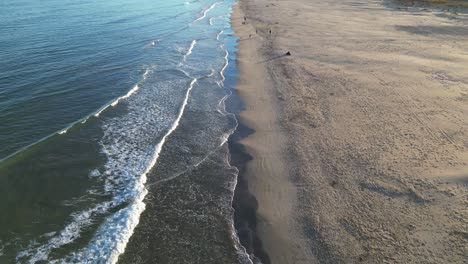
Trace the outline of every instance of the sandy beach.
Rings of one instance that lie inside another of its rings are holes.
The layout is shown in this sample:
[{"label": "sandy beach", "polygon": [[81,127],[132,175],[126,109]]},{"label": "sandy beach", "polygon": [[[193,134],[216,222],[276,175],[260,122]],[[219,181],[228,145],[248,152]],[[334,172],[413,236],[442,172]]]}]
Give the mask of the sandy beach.
[{"label": "sandy beach", "polygon": [[239,37],[238,68],[240,73],[237,90],[246,105],[239,120],[256,132],[240,141],[253,159],[247,164],[245,175],[250,191],[258,202],[256,231],[268,256],[261,257],[262,263],[466,263],[468,256],[468,52],[468,15],[440,8],[399,6],[391,2],[336,0],[240,0],[235,7],[232,23]]}]

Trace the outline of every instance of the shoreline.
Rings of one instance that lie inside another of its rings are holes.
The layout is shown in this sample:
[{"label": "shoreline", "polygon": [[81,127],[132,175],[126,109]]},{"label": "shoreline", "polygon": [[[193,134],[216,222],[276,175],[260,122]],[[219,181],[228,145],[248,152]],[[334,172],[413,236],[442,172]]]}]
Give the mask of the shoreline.
[{"label": "shoreline", "polygon": [[[280,120],[277,95],[274,89],[275,85],[268,78],[269,74],[264,67],[259,66],[257,62],[268,61],[258,50],[268,36],[266,31],[258,32],[250,23],[250,15],[245,13],[244,1],[240,1],[233,7],[232,26],[239,38],[238,50],[236,54],[239,75],[236,90],[237,94],[245,105],[244,109],[237,115],[239,123],[255,131],[238,139],[238,147],[250,157],[242,167],[243,172],[240,178],[247,185],[244,189],[248,190],[247,196],[252,195],[255,200],[256,215],[254,232],[260,241],[260,247],[256,249],[261,252],[262,256],[258,256],[264,264],[277,263],[291,263],[299,261],[306,263],[314,259],[309,251],[306,237],[302,235],[302,227],[297,221],[298,216],[296,214],[298,193],[291,179],[287,160],[290,155],[287,147],[287,134]],[[246,16],[248,21],[243,21]]]},{"label": "shoreline", "polygon": [[462,51],[468,44],[468,32],[463,19],[457,20],[458,15],[442,10],[410,10],[388,7],[381,1],[321,1],[291,0],[285,1],[239,0],[233,8],[232,26],[238,37],[237,67],[239,71],[237,93],[245,104],[245,108],[239,115],[239,122],[256,131],[239,142],[252,158],[245,166],[245,175],[250,193],[257,199],[256,232],[271,263],[301,263],[396,262],[461,263],[468,257],[464,251],[466,240],[466,226],[463,221],[468,215],[463,197],[467,196],[466,177],[468,170],[468,144],[465,139],[468,131],[467,76],[468,57]]}]

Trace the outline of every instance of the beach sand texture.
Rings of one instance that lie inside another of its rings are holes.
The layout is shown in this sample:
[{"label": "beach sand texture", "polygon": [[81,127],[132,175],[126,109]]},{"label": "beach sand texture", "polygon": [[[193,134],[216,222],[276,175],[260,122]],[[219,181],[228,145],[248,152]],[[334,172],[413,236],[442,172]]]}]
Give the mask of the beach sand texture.
[{"label": "beach sand texture", "polygon": [[[427,8],[398,7],[388,2],[355,0],[240,0],[234,11],[233,24],[239,37],[238,67],[240,72],[237,91],[246,103],[246,109],[240,116],[240,121],[257,131],[242,142],[254,159],[248,163],[246,175],[250,189],[259,202],[257,231],[272,263],[467,263],[468,253],[468,15]],[[284,55],[289,50],[292,56]]]}]

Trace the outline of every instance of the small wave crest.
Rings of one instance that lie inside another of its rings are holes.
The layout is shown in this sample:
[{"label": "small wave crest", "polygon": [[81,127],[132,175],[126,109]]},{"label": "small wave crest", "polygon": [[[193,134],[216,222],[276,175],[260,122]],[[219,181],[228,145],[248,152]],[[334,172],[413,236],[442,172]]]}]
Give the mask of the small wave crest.
[{"label": "small wave crest", "polygon": [[224,30],[221,30],[216,36],[216,40],[219,41],[221,36],[224,34]]},{"label": "small wave crest", "polygon": [[94,114],[95,117],[99,117],[101,113],[107,109],[107,108],[116,106],[117,104],[123,100],[128,98],[133,94],[140,88],[140,84],[146,80],[149,73],[150,73],[150,69],[146,69],[143,75],[143,79],[133,87],[124,95],[119,97],[109,104],[106,105],[99,110]]},{"label": "small wave crest", "polygon": [[97,117],[101,116],[99,115],[108,108],[112,106],[112,107],[116,106],[119,102],[129,97],[139,89],[139,84],[143,82],[147,79],[149,72],[150,74],[150,70],[148,67],[143,74],[142,80],[133,87],[124,95],[120,97],[119,97],[112,102],[108,104],[107,104],[96,112],[91,115],[85,117],[69,125],[65,128],[56,133],[60,135],[63,135],[67,133],[71,128],[79,123],[83,124],[87,122],[87,120],[92,116]]},{"label": "small wave crest", "polygon": [[208,8],[203,11],[201,16],[194,20],[193,22],[196,22],[202,20],[207,17],[208,12],[209,12],[215,7],[217,7],[215,6],[221,4],[224,2],[216,2],[214,3]]},{"label": "small wave crest", "polygon": [[193,49],[195,46],[197,42],[196,40],[192,40],[192,41],[186,53],[183,57],[183,63],[185,63],[189,55],[190,56],[192,53]]}]

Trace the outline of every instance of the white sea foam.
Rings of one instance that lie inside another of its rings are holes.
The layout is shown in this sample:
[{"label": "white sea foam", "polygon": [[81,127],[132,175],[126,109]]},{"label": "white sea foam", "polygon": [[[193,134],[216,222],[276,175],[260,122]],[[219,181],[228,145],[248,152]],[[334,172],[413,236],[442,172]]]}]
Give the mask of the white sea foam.
[{"label": "white sea foam", "polygon": [[202,16],[201,16],[195,20],[193,21],[196,22],[202,20],[202,19],[206,18],[207,13],[211,11],[215,6],[222,3],[223,2],[216,2],[214,3],[207,9],[203,11]]},{"label": "white sea foam", "polygon": [[137,84],[124,95],[118,98],[113,102],[111,104],[112,108],[113,107],[119,103],[119,101],[123,100],[129,97],[134,93],[140,88],[138,84]]},{"label": "white sea foam", "polygon": [[23,258],[28,257],[28,263],[35,263],[39,261],[47,260],[49,255],[53,249],[58,248],[71,242],[75,240],[80,237],[81,230],[92,223],[91,218],[92,214],[101,214],[105,212],[109,207],[109,203],[103,203],[93,208],[76,214],[72,216],[72,220],[58,234],[50,238],[47,243],[42,245],[38,247],[30,247],[27,249],[18,253],[16,260],[19,262],[21,262]]},{"label": "white sea foam", "polygon": [[220,39],[220,37],[223,33],[224,35],[224,30],[222,30],[217,34],[216,39],[218,42]]},{"label": "white sea foam", "polygon": [[209,77],[210,77],[214,75],[215,74],[215,70],[213,69],[211,69],[211,71],[209,75],[206,76]]},{"label": "white sea foam", "polygon": [[[168,77],[169,87],[159,81],[160,89],[146,89],[137,96],[132,96],[139,90],[135,87],[118,100],[129,99],[129,113],[125,116],[112,119],[104,120],[103,129],[104,135],[101,141],[102,152],[108,157],[103,174],[96,170],[90,172],[91,177],[99,176],[105,179],[104,193],[113,196],[111,201],[104,202],[84,211],[75,213],[67,225],[55,235],[49,238],[47,242],[39,246],[34,242],[26,249],[18,253],[16,261],[33,263],[46,260],[52,263],[116,263],[118,256],[124,252],[126,245],[139,221],[140,214],[144,211],[145,207],[143,200],[147,193],[145,186],[147,174],[155,165],[163,146],[168,138],[178,126],[183,115],[192,90],[197,82],[197,78],[192,78],[186,90],[176,116],[170,111],[158,108],[159,106],[151,103],[154,98],[164,99],[153,93],[159,93],[169,101],[159,103],[173,108],[175,102],[171,95],[175,87],[180,87],[186,81],[182,79],[175,82],[172,78]],[[64,259],[56,260],[49,260],[50,253],[55,249],[60,248],[75,241],[81,234],[83,229],[91,225],[95,217],[104,215],[111,209],[128,202],[130,204],[106,218],[97,231],[87,247],[72,253]],[[161,139],[150,148],[151,144],[145,140],[154,140],[159,132],[164,133]],[[189,56],[196,42],[193,42],[185,57]],[[146,71],[143,76],[144,81],[148,77],[149,71]],[[106,108],[102,108],[97,114],[101,113]],[[166,131],[164,123],[168,124]],[[156,135],[150,134],[152,130]],[[184,73],[189,77],[189,73]]]},{"label": "white sea foam", "polygon": [[94,169],[90,171],[89,176],[90,177],[97,177],[101,176],[101,174],[99,170],[98,169]]},{"label": "white sea foam", "polygon": [[[111,103],[106,105],[99,110],[94,114],[95,117],[99,117],[101,113],[107,109],[107,108],[116,106],[119,102],[129,97],[133,94],[140,88],[139,84],[144,81],[145,81],[150,71],[150,69],[146,69],[143,75],[143,79],[131,89],[124,95],[116,99]],[[85,123],[88,118],[87,118],[84,121]]]},{"label": "white sea foam", "polygon": [[[142,111],[132,108],[135,102],[129,103],[131,113],[126,120],[120,120],[104,125],[103,129],[105,135],[101,144],[103,152],[109,159],[105,169],[99,176],[106,179],[105,192],[113,196],[111,201],[101,203],[87,210],[74,214],[67,225],[61,231],[49,238],[46,244],[38,246],[34,243],[28,248],[17,255],[17,261],[22,262],[27,258],[31,264],[41,260],[46,260],[52,263],[55,262],[48,259],[51,251],[73,242],[79,237],[83,229],[91,225],[96,216],[103,216],[109,213],[109,210],[125,203],[129,205],[108,216],[98,229],[88,246],[71,254],[65,259],[55,260],[56,263],[115,263],[124,250],[139,221],[141,213],[145,210],[144,199],[148,191],[145,187],[148,173],[156,164],[163,146],[168,138],[178,126],[183,115],[192,90],[197,82],[197,78],[192,78],[188,72],[181,70],[187,77],[191,77],[191,81],[176,115],[167,131],[157,144],[147,144],[143,142],[132,140],[147,134],[150,126],[155,126],[161,120],[166,120],[162,114]],[[140,81],[130,91],[99,110],[94,116],[98,117],[106,108],[115,105],[122,100],[132,100],[143,85]],[[218,83],[221,87],[225,80],[224,72],[228,65],[228,51],[225,50],[225,62],[220,72],[222,80]],[[229,96],[224,96],[218,104],[218,112],[231,115],[225,111],[225,101]],[[183,63],[191,55],[197,41],[193,40],[183,58]],[[233,133],[234,129],[222,135],[220,147],[226,143],[229,136]],[[208,12],[216,6],[217,2],[203,12],[204,18]],[[150,71],[146,70],[142,77],[144,81],[147,77]],[[208,156],[208,155],[194,165],[198,167]],[[233,239],[238,246],[238,240],[234,230]],[[225,31],[221,31],[216,37],[217,41]],[[145,101],[135,103],[148,106]],[[213,68],[209,76],[213,76],[215,72]],[[129,119],[134,123],[128,126]],[[149,101],[154,97],[147,96]],[[152,117],[154,122],[148,122]],[[92,172],[89,176],[98,174]],[[238,252],[242,251],[241,245]],[[87,118],[82,121],[86,122]]]},{"label": "white sea foam", "polygon": [[220,73],[223,79],[222,80],[224,83],[225,79],[224,72],[227,67],[229,64],[228,58],[229,54],[229,53],[226,49],[225,51],[225,58],[224,56],[225,63]]},{"label": "white sea foam", "polygon": [[[112,252],[108,263],[116,263],[119,255],[123,253],[128,242],[132,234],[134,229],[138,225],[140,215],[144,211],[145,207],[143,200],[147,193],[145,186],[148,172],[153,168],[157,161],[162,148],[167,139],[175,130],[179,125],[180,120],[182,117],[190,95],[190,93],[198,79],[194,78],[191,82],[189,87],[186,92],[182,105],[175,121],[171,127],[154,149],[154,155],[149,165],[140,178],[138,185],[141,190],[137,196],[137,199],[128,207],[121,210],[115,214],[102,225],[100,229],[105,231],[107,233],[113,235],[115,240],[108,241],[108,243],[114,243],[116,244],[107,245],[108,249]],[[122,219],[121,215],[125,215],[124,222],[116,227],[114,219]],[[86,254],[92,253],[94,251],[87,249]],[[99,247],[98,250],[101,251],[103,247]]]},{"label": "white sea foam", "polygon": [[[236,230],[234,226],[234,220],[230,218],[230,230],[231,238],[234,242],[234,246],[241,259],[242,263],[254,264],[246,250],[241,244],[238,237]],[[234,114],[226,111],[225,106],[225,101],[233,94],[229,89],[229,94],[223,97],[218,104],[218,109],[217,107],[218,112],[224,115],[230,115],[236,122],[234,127],[227,133],[223,134],[223,139],[221,145],[224,145],[228,140],[231,135],[237,130],[238,124],[237,119]],[[239,171],[238,169],[230,164],[229,155],[227,160],[225,160],[227,167],[228,167],[236,171],[236,175],[235,180],[232,184],[229,189],[231,190],[232,194],[230,202],[231,206],[233,204],[234,194],[236,188]]]},{"label": "white sea foam", "polygon": [[[234,226],[234,218],[230,219],[230,230],[231,238],[234,242],[234,246],[239,256],[242,263],[251,264],[253,264],[253,262],[246,250],[245,248],[240,242],[238,235]],[[227,166],[230,168],[235,170],[236,177],[229,189],[231,190],[232,194],[230,202],[231,206],[233,203],[235,190],[237,186],[238,182],[238,177],[239,171],[237,167],[231,165],[229,160],[230,156],[229,155],[227,160],[225,160]],[[230,135],[231,135],[237,130],[238,124],[237,119],[234,117],[236,121],[236,124],[233,130],[231,131],[226,140],[227,143],[227,141]],[[223,107],[223,111],[227,113],[224,108],[224,104],[225,100],[230,96],[228,95],[222,102]],[[234,115],[235,114],[229,113],[228,114]]]},{"label": "white sea foam", "polygon": [[[221,80],[217,82],[219,86],[223,86],[226,79],[224,75],[224,72],[228,65],[229,65],[229,61],[228,58],[229,54],[227,50],[225,49],[224,48],[225,53],[224,59],[225,61],[225,63],[223,67],[220,72],[221,78]],[[222,45],[223,49],[224,47],[224,45]]]},{"label": "white sea foam", "polygon": [[6,245],[1,244],[1,239],[0,241],[0,256],[3,256],[4,255],[4,251],[3,253],[5,246]]},{"label": "white sea foam", "polygon": [[192,41],[189,48],[186,53],[183,57],[183,62],[186,62],[187,57],[191,55],[194,47],[195,47],[195,46],[197,42],[196,40],[192,40]]},{"label": "white sea foam", "polygon": [[212,25],[213,25],[213,21],[212,23],[213,18],[212,16],[209,20],[209,24]]},{"label": "white sea foam", "polygon": [[217,111],[221,114],[225,115],[227,112],[225,110],[225,102],[232,93],[232,92],[228,91],[230,92],[226,95],[218,102]]},{"label": "white sea foam", "polygon": [[[234,225],[234,219],[230,219],[230,229],[231,237],[234,243],[237,252],[243,263],[253,264],[253,262],[246,250],[241,244]],[[222,114],[231,116],[236,123],[233,129],[229,131],[229,133],[225,134],[223,140],[223,145],[227,142],[229,138],[237,129],[239,124],[235,115],[226,111],[226,100],[232,95],[232,91],[228,89],[229,93],[222,98],[219,102],[217,107],[217,111]],[[225,62],[220,72],[221,77],[221,81],[217,82],[219,86],[224,86],[224,82],[226,79],[224,73],[229,64],[229,53],[223,43],[221,46],[225,52],[224,60]],[[231,165],[229,160],[230,156],[227,157],[229,158],[225,161],[227,166],[236,171],[236,175],[235,180],[232,185],[230,189],[232,193],[230,204],[233,205],[234,194],[238,181],[239,170],[235,167]],[[219,42],[221,34],[224,34],[224,30],[222,30],[217,34],[216,38]],[[233,9],[229,9],[229,13],[231,13]]]}]

